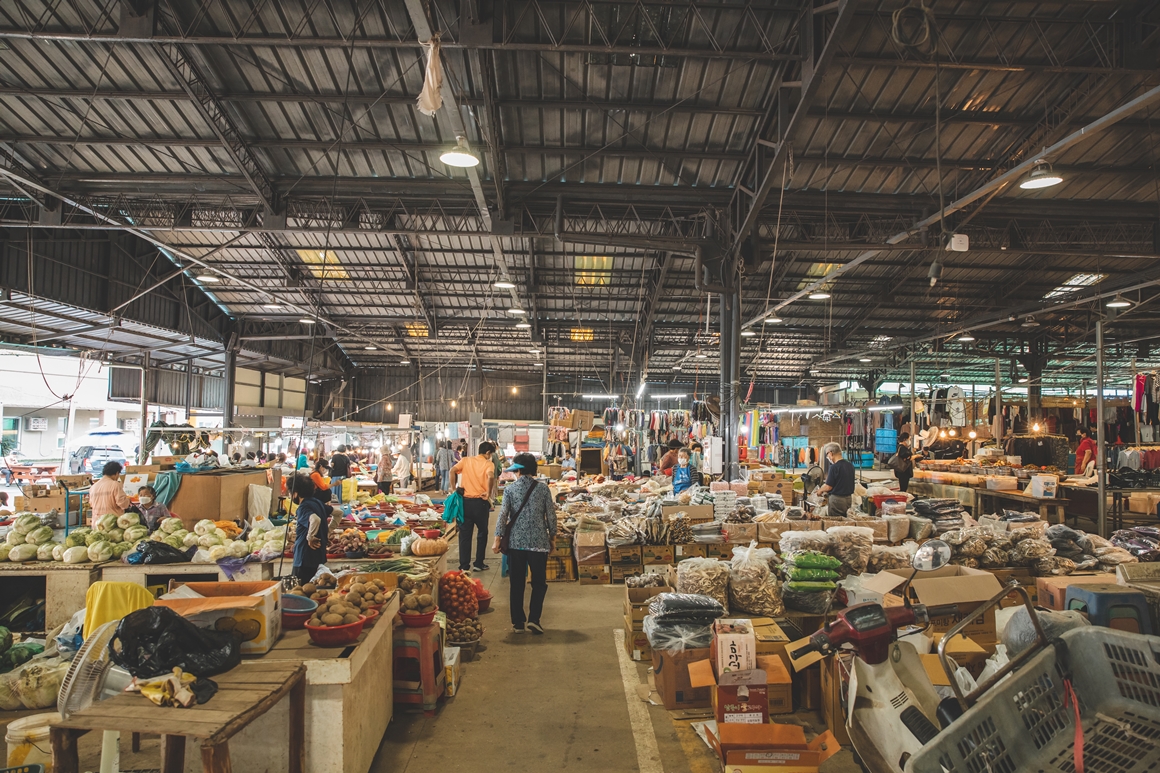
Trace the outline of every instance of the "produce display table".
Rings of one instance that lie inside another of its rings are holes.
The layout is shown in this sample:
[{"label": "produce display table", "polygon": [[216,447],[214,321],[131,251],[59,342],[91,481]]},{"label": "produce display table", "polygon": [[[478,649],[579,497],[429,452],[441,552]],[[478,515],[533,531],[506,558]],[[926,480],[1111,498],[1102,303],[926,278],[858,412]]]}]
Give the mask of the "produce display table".
[{"label": "produce display table", "polygon": [[1135,512],[1127,509],[1126,498],[1134,494],[1160,494],[1160,489],[1150,488],[1125,489],[1107,490],[1111,498],[1110,505],[1107,512],[1109,532],[1124,528],[1124,524],[1135,525],[1160,525],[1156,514]]},{"label": "produce display table", "polygon": [[[380,622],[364,631],[357,644],[349,647],[323,648],[311,644],[306,630],[284,632],[271,651],[256,658],[244,660],[238,669],[269,667],[273,663],[302,663],[306,668],[306,691],[305,770],[311,773],[367,773],[393,712],[393,621],[399,609],[398,594],[382,607]],[[232,754],[232,770],[236,773],[259,773],[287,770],[289,766],[285,738],[280,729],[286,725],[288,707],[280,704],[239,732]],[[191,773],[196,773],[196,768],[186,768]]]},{"label": "produce display table", "polygon": [[[438,604],[438,578],[447,571],[448,555],[458,550],[457,543],[453,543],[448,551],[441,556],[426,558],[412,557],[416,562],[429,568],[435,581],[432,592],[436,604]],[[385,560],[381,558],[365,558],[363,559],[338,559],[326,562],[326,566],[334,572],[338,572],[344,569],[352,569],[356,571],[365,571],[364,567]]]},{"label": "produce display table", "polygon": [[19,581],[12,581],[16,578],[43,578],[45,585],[45,622],[47,632],[68,621],[74,613],[85,607],[87,591],[91,583],[101,579],[100,573],[105,564],[90,563],[68,564],[57,562],[36,562],[14,563],[2,562],[0,566],[0,587],[4,598],[15,598],[21,593]]},{"label": "produce display table", "polygon": [[932,482],[918,479],[912,479],[908,487],[908,492],[916,497],[926,497],[954,499],[960,502],[976,518],[980,515],[976,498],[977,489],[965,486]]},{"label": "produce display table", "polygon": [[273,661],[264,663],[246,663],[213,678],[220,690],[205,704],[186,708],[158,707],[137,693],[124,693],[98,703],[64,720],[53,723],[50,728],[53,768],[56,773],[79,773],[77,739],[89,731],[115,730],[124,732],[162,734],[162,773],[177,773],[185,768],[186,738],[200,739],[201,743],[201,769],[206,773],[227,773],[232,770],[229,741],[265,715],[287,695],[287,720],[277,733],[278,742],[286,752],[287,763],[278,769],[297,773],[314,768],[304,765],[306,668],[301,662]]},{"label": "produce display table", "polygon": [[1042,498],[1030,496],[1014,491],[1004,491],[975,489],[978,500],[976,512],[983,513],[993,513],[1002,507],[1004,503],[1009,503],[1023,510],[1031,509],[1039,514],[1040,519],[1052,524],[1060,524],[1065,522],[1065,509],[1069,500],[1062,498]]},{"label": "produce display table", "polygon": [[232,578],[217,564],[185,563],[132,565],[119,562],[103,564],[100,579],[105,581],[134,583],[148,587],[152,585],[166,585],[169,578],[208,577],[210,581],[257,581],[274,579],[274,561],[247,563],[242,572],[234,574]]}]

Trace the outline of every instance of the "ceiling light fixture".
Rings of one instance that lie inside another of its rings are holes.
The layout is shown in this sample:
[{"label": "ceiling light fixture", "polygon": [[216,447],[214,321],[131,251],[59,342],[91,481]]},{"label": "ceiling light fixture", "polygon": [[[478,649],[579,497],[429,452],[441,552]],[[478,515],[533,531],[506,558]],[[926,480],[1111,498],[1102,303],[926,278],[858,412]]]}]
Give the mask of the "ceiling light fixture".
[{"label": "ceiling light fixture", "polygon": [[507,313],[514,315],[521,316],[526,315],[526,311],[521,308],[514,307],[508,309]]},{"label": "ceiling light fixture", "polygon": [[698,351],[695,355],[696,360],[697,359],[707,359],[708,355],[702,352]]},{"label": "ceiling light fixture", "polygon": [[389,401],[386,405],[386,410],[389,411],[393,410],[393,406]]},{"label": "ceiling light fixture", "polygon": [[1117,293],[1114,298],[1108,301],[1105,305],[1109,308],[1125,308],[1129,307],[1133,304],[1121,295]]},{"label": "ceiling light fixture", "polygon": [[369,351],[373,351],[377,350],[377,347],[373,345],[368,345],[364,347],[364,350]]},{"label": "ceiling light fixture", "polygon": [[316,320],[312,318],[307,317],[303,317],[298,321],[302,324],[308,325],[312,325],[316,324]]},{"label": "ceiling light fixture", "polygon": [[822,300],[829,299],[832,295],[828,292],[823,290],[819,290],[809,294],[808,297],[811,300]]},{"label": "ceiling light fixture", "polygon": [[931,264],[928,273],[929,283],[931,287],[934,287],[937,283],[941,276],[943,268],[941,263],[936,259]]},{"label": "ceiling light fixture", "polygon": [[783,320],[775,315],[772,315],[766,318],[766,322],[773,324],[781,323]]},{"label": "ceiling light fixture", "polygon": [[218,276],[207,271],[205,271],[195,275],[197,280],[204,283],[217,283],[221,282],[221,278]]},{"label": "ceiling light fixture", "polygon": [[453,399],[453,400],[450,401],[450,407],[452,408],[456,408],[457,406],[457,401]]},{"label": "ceiling light fixture", "polygon": [[520,329],[529,329],[531,326],[531,324],[526,322],[520,322],[515,325],[515,328]]},{"label": "ceiling light fixture", "polygon": [[973,336],[968,333],[964,333],[956,339],[961,342],[972,342],[976,340]]},{"label": "ceiling light fixture", "polygon": [[1029,316],[1021,323],[1021,327],[1026,328],[1034,328],[1040,326],[1040,323],[1037,322],[1033,316]]},{"label": "ceiling light fixture", "polygon": [[972,440],[976,439],[977,435],[976,431],[972,430],[968,432],[968,437]]},{"label": "ceiling light fixture", "polygon": [[646,387],[646,382],[642,380],[640,384],[636,393],[636,399],[640,399],[644,392]]},{"label": "ceiling light fixture", "polygon": [[477,166],[481,160],[472,152],[463,136],[456,136],[456,145],[440,155],[440,160],[444,163],[450,166],[462,168],[468,168]]},{"label": "ceiling light fixture", "polygon": [[1020,188],[1026,190],[1035,190],[1054,186],[1063,182],[1063,178],[1058,174],[1053,172],[1051,166],[1045,159],[1038,160],[1035,167],[1019,184]]},{"label": "ceiling light fixture", "polygon": [[868,357],[860,357],[858,361],[862,363],[868,363],[872,361],[872,359]]},{"label": "ceiling light fixture", "polygon": [[682,368],[680,364],[676,364],[672,366],[672,370],[675,371],[681,371]]},{"label": "ceiling light fixture", "polygon": [[493,287],[497,289],[513,289],[517,286],[510,281],[506,280],[501,280],[494,282]]},{"label": "ceiling light fixture", "polygon": [[403,359],[405,360],[400,360],[400,365],[409,365],[411,360],[407,359]]},{"label": "ceiling light fixture", "polygon": [[262,308],[268,310],[281,310],[282,306],[277,303],[270,302],[262,304]]},{"label": "ceiling light fixture", "polygon": [[753,337],[757,334],[751,330],[747,329],[741,331],[739,335],[742,337]]},{"label": "ceiling light fixture", "polygon": [[511,392],[513,395],[518,394],[518,388],[514,386],[511,388]]}]

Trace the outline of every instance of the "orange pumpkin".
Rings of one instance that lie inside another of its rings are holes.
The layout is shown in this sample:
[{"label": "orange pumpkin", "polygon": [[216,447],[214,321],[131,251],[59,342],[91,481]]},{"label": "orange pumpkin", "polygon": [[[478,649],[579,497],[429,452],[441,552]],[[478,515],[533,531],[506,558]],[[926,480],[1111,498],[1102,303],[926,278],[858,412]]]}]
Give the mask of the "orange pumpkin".
[{"label": "orange pumpkin", "polygon": [[424,557],[441,555],[445,553],[449,550],[449,543],[444,538],[433,539],[429,539],[421,537],[411,542],[410,547],[411,553],[416,556]]}]

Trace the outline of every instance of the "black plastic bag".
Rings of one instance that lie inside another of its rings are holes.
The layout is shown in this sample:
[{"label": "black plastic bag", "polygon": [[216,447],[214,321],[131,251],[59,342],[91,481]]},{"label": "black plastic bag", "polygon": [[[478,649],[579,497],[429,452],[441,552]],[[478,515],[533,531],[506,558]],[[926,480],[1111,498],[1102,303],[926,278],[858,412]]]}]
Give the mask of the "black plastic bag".
[{"label": "black plastic bag", "polygon": [[125,561],[130,564],[154,564],[185,563],[190,562],[197,548],[191,547],[184,550],[179,549],[160,541],[149,540],[140,542],[134,551],[126,555]]},{"label": "black plastic bag", "polygon": [[656,623],[708,625],[725,614],[725,610],[722,604],[714,598],[700,594],[662,593],[651,599],[649,610]]},{"label": "black plastic bag", "polygon": [[155,606],[132,612],[121,620],[109,645],[112,661],[136,677],[147,678],[169,673],[175,666],[198,677],[209,677],[229,670],[241,663],[241,639],[234,633],[200,628],[167,607]]}]

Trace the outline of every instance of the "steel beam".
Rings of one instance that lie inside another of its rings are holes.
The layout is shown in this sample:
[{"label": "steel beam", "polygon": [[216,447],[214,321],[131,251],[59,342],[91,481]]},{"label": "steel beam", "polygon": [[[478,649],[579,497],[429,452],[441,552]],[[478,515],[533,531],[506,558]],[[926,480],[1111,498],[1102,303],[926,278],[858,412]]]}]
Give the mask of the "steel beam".
[{"label": "steel beam", "polygon": [[[918,221],[911,227],[895,234],[885,241],[889,244],[897,244],[913,237],[925,229],[938,223],[944,217],[960,210],[1015,181],[1031,170],[1040,161],[1051,158],[1066,149],[1097,134],[1102,130],[1135,113],[1160,101],[1160,86],[1153,88],[1097,120],[1063,138],[1043,151],[947,205],[944,209]],[[777,304],[772,311],[779,311],[816,290],[829,284],[840,275],[879,254],[874,250],[869,250],[830,271],[823,277],[813,282]],[[744,328],[762,322],[760,315],[746,322]]]}]

